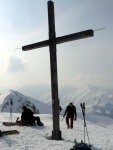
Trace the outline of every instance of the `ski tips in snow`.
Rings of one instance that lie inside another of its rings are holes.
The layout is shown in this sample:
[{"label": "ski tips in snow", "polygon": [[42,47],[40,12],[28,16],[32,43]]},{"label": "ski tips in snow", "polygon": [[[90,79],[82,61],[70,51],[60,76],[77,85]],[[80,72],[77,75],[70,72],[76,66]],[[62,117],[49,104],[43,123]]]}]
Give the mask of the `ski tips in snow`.
[{"label": "ski tips in snow", "polygon": [[81,108],[84,109],[85,109],[85,103],[80,103]]}]

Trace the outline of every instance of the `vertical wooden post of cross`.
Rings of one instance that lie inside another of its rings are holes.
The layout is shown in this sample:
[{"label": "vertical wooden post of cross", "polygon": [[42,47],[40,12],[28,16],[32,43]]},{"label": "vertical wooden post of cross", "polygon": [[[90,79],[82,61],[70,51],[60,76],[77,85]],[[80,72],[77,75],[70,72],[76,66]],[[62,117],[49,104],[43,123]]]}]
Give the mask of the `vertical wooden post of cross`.
[{"label": "vertical wooden post of cross", "polygon": [[[56,47],[56,43],[52,42],[51,41],[49,45],[50,55],[50,59],[51,75],[51,83],[52,99],[52,103],[53,119],[53,124],[52,139],[59,140],[61,140],[61,132],[59,128],[59,104],[58,91],[58,87],[57,70],[57,60]],[[48,1],[48,17],[49,33],[49,39],[50,41],[56,39],[55,25],[54,10],[54,3],[52,1]]]}]

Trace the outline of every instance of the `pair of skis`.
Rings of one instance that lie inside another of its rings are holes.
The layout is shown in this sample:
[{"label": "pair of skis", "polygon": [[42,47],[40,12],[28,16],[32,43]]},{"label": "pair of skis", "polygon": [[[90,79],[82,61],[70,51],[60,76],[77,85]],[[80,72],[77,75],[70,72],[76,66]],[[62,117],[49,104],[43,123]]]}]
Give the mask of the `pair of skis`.
[{"label": "pair of skis", "polygon": [[86,122],[85,117],[85,103],[82,103],[80,104],[82,111],[84,122],[84,144],[85,142],[85,128],[86,130],[87,136],[89,144],[90,146],[90,143],[88,133]]},{"label": "pair of skis", "polygon": [[17,134],[21,133],[17,130],[13,130],[3,131],[0,130],[0,137],[1,137],[5,135]]},{"label": "pair of skis", "polygon": [[[0,130],[0,137],[4,136],[5,135],[17,134],[21,133],[17,130],[13,130],[3,131]],[[3,122],[2,124],[6,126],[10,126],[19,125],[18,123],[14,122]]]}]

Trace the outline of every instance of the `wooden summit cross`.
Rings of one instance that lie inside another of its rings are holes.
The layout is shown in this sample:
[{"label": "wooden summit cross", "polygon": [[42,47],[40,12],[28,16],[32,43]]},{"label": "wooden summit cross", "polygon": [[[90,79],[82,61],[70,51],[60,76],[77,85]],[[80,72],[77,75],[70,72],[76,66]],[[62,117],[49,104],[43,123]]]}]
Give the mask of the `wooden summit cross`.
[{"label": "wooden summit cross", "polygon": [[62,138],[62,137],[59,125],[59,106],[58,89],[57,72],[57,63],[56,48],[56,44],[59,44],[71,41],[85,38],[92,37],[94,33],[94,31],[90,29],[91,30],[88,30],[72,34],[59,37],[56,37],[55,28],[54,8],[54,2],[53,2],[50,0],[48,2],[48,16],[49,34],[49,40],[42,41],[37,43],[35,43],[28,45],[22,47],[22,50],[25,51],[30,50],[47,46],[49,46],[50,54],[50,58],[51,76],[51,83],[52,101],[53,119],[53,124],[52,139],[55,140],[61,140]]}]

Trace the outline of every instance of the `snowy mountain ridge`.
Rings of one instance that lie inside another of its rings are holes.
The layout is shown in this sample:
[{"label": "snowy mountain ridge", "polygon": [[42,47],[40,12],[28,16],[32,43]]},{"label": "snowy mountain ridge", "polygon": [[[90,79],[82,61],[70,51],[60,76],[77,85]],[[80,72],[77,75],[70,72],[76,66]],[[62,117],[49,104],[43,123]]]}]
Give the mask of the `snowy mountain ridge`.
[{"label": "snowy mountain ridge", "polygon": [[[13,103],[12,108],[12,113],[21,113],[22,111],[22,106],[24,106],[24,105],[31,109],[36,114],[40,113],[43,114],[51,114],[52,110],[51,112],[51,106],[37,100],[33,98],[25,96],[17,91],[11,90],[8,91],[4,94],[0,95],[0,108],[1,112],[8,112],[8,113],[10,112],[11,104],[10,105],[11,99]],[[93,123],[95,123],[101,125],[103,124],[100,122],[104,122],[102,120],[107,120],[108,123],[109,121],[109,124],[113,124],[113,119],[108,118],[103,115],[103,118],[101,115],[97,114],[87,113],[86,118],[89,121]],[[81,111],[82,110],[78,111],[78,106],[77,108],[77,118],[79,118],[83,119],[83,117]],[[61,114],[64,114],[65,109],[64,108],[61,112]],[[86,106],[88,110],[88,105],[86,105]],[[96,114],[96,118],[95,116]],[[94,119],[95,118],[97,119]],[[100,119],[101,118],[101,121]],[[107,123],[106,124],[107,126]]]},{"label": "snowy mountain ridge", "polygon": [[[59,93],[60,105],[63,109],[62,114],[64,113],[66,106],[70,103],[68,102],[73,102],[77,109],[77,112],[81,112],[80,103],[85,103],[86,107],[86,113],[89,114],[94,114],[103,116],[108,117],[113,119],[113,89],[106,88],[102,87],[88,85],[87,87],[81,88],[64,87],[59,89]],[[39,100],[26,96],[16,91],[12,90],[11,90],[6,93],[1,95],[0,96],[0,106],[1,112],[4,107],[4,112],[9,112],[10,110],[10,105],[11,97],[13,100],[13,112],[22,112],[21,107],[24,105],[28,106],[30,102],[30,108],[36,113],[41,113],[50,114],[52,109],[51,102],[52,102],[51,97],[51,93],[47,93],[47,94],[41,96]],[[7,109],[5,108],[6,106],[7,108]]]},{"label": "snowy mountain ridge", "polygon": [[[4,94],[0,95],[0,108],[1,112],[10,112],[12,108],[12,112],[15,113],[21,113],[22,111],[22,106],[26,106],[32,110],[35,114],[43,113],[47,113],[47,114],[51,113],[51,107],[48,105],[33,98],[25,96],[17,91],[11,90],[8,91]],[[12,100],[12,104],[11,106],[11,102]]]},{"label": "snowy mountain ridge", "polygon": [[[70,103],[68,102],[73,102],[76,107],[78,112],[82,111],[81,110],[80,105],[80,103],[85,103],[86,105],[86,111],[87,113],[96,114],[104,116],[111,118],[113,118],[113,89],[101,87],[88,85],[89,86],[87,86],[83,88],[73,89],[68,92],[69,91],[65,89],[67,88],[61,89],[59,90],[59,94],[60,104],[62,108],[64,108]],[[42,101],[49,104],[51,103],[51,94],[49,93],[44,95],[39,99]]]}]

